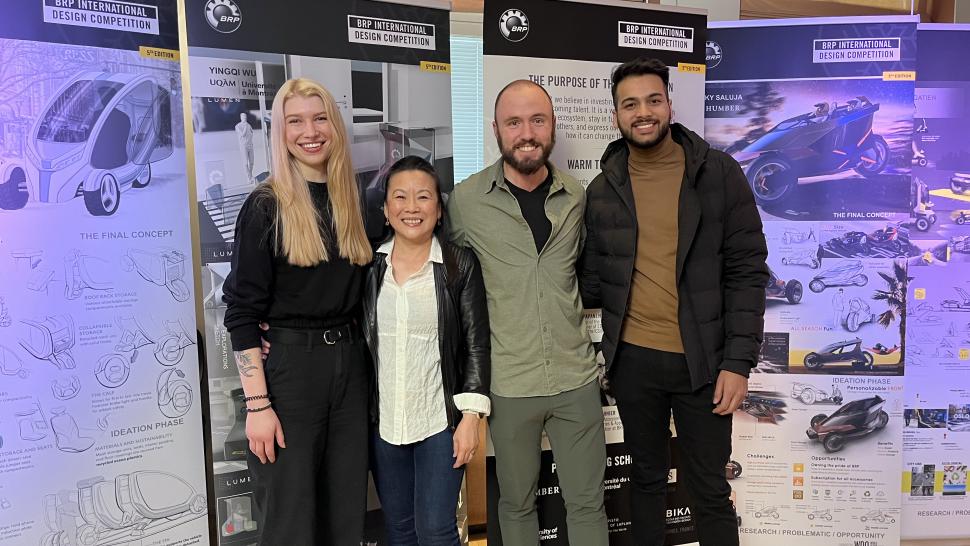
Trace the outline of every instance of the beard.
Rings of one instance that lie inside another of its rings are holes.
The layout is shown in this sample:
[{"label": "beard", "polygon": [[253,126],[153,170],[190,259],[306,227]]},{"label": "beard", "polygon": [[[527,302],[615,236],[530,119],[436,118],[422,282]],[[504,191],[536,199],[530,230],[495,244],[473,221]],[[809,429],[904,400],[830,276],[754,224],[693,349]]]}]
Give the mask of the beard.
[{"label": "beard", "polygon": [[665,139],[670,131],[670,126],[669,121],[657,121],[659,128],[657,136],[653,138],[643,139],[638,140],[633,134],[633,125],[644,120],[636,120],[627,127],[620,127],[621,134],[628,144],[640,149],[646,150],[652,148]]},{"label": "beard", "polygon": [[[519,142],[515,145],[507,148],[500,135],[497,135],[497,139],[503,161],[516,171],[525,175],[531,175],[537,172],[546,164],[555,144],[555,132],[553,129],[548,145],[544,144],[532,139]],[[542,153],[539,158],[533,159],[519,159],[515,157],[515,148],[525,145],[531,145],[540,148]]]}]

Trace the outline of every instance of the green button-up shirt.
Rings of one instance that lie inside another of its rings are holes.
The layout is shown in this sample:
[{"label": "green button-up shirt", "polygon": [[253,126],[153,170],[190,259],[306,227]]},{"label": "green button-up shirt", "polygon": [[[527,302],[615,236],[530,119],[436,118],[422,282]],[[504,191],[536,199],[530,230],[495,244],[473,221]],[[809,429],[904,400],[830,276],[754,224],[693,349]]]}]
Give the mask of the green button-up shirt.
[{"label": "green button-up shirt", "polygon": [[498,396],[511,397],[550,396],[586,385],[597,376],[594,351],[583,321],[583,310],[578,288],[576,265],[583,240],[585,191],[576,180],[553,167],[553,180],[545,205],[545,212],[552,225],[550,236],[542,250],[537,252],[532,232],[505,180],[502,159],[493,165],[471,176],[456,187],[447,204],[452,239],[456,244],[472,248],[481,263],[486,289],[491,331],[492,358],[491,391]]}]

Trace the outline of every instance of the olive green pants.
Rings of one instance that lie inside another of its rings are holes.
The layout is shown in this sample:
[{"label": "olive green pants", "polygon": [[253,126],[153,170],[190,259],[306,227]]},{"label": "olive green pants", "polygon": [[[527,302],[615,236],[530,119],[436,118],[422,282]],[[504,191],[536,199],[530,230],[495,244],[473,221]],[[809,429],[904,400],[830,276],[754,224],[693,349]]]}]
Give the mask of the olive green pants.
[{"label": "olive green pants", "polygon": [[504,546],[535,546],[539,541],[539,525],[536,510],[536,496],[541,460],[541,436],[544,428],[551,444],[561,493],[565,504],[569,544],[576,546],[608,546],[607,518],[605,513],[603,483],[606,464],[606,453],[602,411],[598,384],[595,380],[585,386],[553,396],[516,398],[509,398],[492,395],[492,412],[489,418],[489,428],[494,451],[500,494],[498,502],[499,522]]}]

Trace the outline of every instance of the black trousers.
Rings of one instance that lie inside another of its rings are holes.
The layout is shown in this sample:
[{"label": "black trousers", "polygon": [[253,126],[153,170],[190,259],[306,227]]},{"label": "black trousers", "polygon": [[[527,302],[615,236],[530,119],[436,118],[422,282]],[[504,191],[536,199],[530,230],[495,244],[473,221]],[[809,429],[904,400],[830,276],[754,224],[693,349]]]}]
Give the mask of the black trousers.
[{"label": "black trousers", "polygon": [[368,449],[368,377],[364,343],[357,335],[353,341],[344,340],[333,344],[291,344],[275,339],[271,329],[268,336],[272,344],[270,354],[265,363],[265,373],[274,408],[280,420],[287,448],[277,450],[277,462],[264,464],[250,451],[247,458],[254,484],[255,501],[259,512],[258,522],[262,546],[320,545],[337,546],[360,546],[366,509]]},{"label": "black trousers", "polygon": [[624,439],[632,454],[631,480],[632,484],[631,506],[634,543],[640,546],[664,546],[667,482],[670,463],[669,444],[671,411],[675,422],[681,461],[677,476],[685,480],[692,502],[692,512],[700,544],[704,546],[735,546],[739,544],[736,513],[730,498],[731,490],[724,471],[731,454],[732,417],[712,414],[714,385],[708,385],[697,391],[691,391],[689,371],[683,355],[620,343],[611,370],[611,384],[624,429]]}]

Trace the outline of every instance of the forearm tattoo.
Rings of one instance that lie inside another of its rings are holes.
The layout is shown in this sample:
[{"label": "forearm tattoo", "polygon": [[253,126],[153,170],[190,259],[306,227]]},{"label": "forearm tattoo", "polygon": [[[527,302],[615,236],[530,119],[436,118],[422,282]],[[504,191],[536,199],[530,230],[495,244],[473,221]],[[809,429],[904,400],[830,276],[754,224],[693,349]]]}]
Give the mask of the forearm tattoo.
[{"label": "forearm tattoo", "polygon": [[246,377],[252,377],[254,371],[258,369],[257,364],[253,362],[251,357],[244,352],[237,352],[234,352],[236,364],[240,374]]}]

